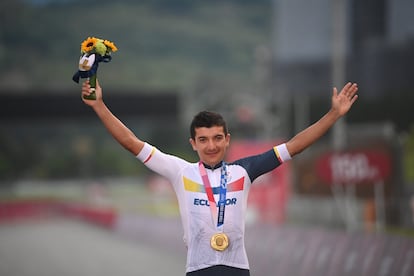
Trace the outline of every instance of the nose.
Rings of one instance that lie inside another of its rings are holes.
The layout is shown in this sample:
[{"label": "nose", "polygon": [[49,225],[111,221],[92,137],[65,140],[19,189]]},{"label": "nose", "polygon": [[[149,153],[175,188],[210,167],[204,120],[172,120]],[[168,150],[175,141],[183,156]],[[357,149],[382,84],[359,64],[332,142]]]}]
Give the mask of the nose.
[{"label": "nose", "polygon": [[210,150],[214,150],[216,147],[216,145],[213,139],[209,139],[207,145],[207,149]]}]

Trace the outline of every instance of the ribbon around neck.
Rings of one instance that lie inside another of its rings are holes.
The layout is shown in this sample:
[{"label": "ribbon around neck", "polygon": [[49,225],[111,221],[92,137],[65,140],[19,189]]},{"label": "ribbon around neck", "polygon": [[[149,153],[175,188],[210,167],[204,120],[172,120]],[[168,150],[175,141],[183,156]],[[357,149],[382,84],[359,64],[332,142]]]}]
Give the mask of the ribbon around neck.
[{"label": "ribbon around neck", "polygon": [[[212,217],[213,223],[217,228],[222,229],[224,222],[225,207],[226,203],[227,181],[227,165],[223,161],[221,169],[220,188],[220,195],[219,200],[217,204],[214,198],[213,191],[208,177],[207,172],[202,162],[200,160],[199,165],[199,169],[200,173],[205,189],[208,199]],[[219,208],[217,212],[217,205]]]}]

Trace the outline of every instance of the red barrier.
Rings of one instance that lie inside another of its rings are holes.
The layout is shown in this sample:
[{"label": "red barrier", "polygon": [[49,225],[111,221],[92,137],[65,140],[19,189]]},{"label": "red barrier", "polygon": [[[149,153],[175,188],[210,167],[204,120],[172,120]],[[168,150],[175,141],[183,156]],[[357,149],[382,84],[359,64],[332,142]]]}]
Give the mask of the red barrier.
[{"label": "red barrier", "polygon": [[116,210],[111,207],[90,206],[80,203],[68,203],[50,200],[24,200],[18,201],[0,202],[0,223],[6,223],[30,219],[50,218],[56,216],[63,216],[73,218],[78,218],[108,228],[112,228],[116,222],[117,216]]},{"label": "red barrier", "polygon": [[116,224],[117,214],[115,209],[111,207],[96,207],[79,204],[67,204],[61,208],[61,213],[69,217],[77,218],[93,223],[97,224],[104,227],[111,228]]},{"label": "red barrier", "polygon": [[14,221],[20,219],[25,219],[42,218],[51,216],[55,214],[59,203],[51,201],[44,200],[40,201],[31,200],[29,201],[18,201],[0,202],[0,222],[7,222]]}]

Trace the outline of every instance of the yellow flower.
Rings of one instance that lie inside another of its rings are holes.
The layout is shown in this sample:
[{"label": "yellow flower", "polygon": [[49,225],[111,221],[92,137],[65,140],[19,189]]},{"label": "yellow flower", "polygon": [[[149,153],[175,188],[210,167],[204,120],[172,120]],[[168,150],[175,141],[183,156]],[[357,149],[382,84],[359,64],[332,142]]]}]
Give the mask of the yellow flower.
[{"label": "yellow flower", "polygon": [[116,52],[118,50],[114,43],[110,41],[106,40],[104,40],[105,47],[106,46],[108,49],[108,51]]},{"label": "yellow flower", "polygon": [[87,53],[93,50],[94,50],[95,46],[97,42],[97,38],[93,37],[88,37],[87,39],[82,42],[81,47],[81,52],[83,53]]}]

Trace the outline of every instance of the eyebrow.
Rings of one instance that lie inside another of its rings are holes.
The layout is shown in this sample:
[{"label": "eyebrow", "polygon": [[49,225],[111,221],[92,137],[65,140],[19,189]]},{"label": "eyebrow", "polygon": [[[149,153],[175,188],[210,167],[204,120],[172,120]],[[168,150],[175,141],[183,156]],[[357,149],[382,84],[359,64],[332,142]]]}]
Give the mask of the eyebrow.
[{"label": "eyebrow", "polygon": [[[222,137],[226,137],[225,136],[224,134],[215,134],[217,135],[213,135],[212,138]],[[205,139],[209,137],[207,136],[200,136],[196,137],[196,139]]]}]

